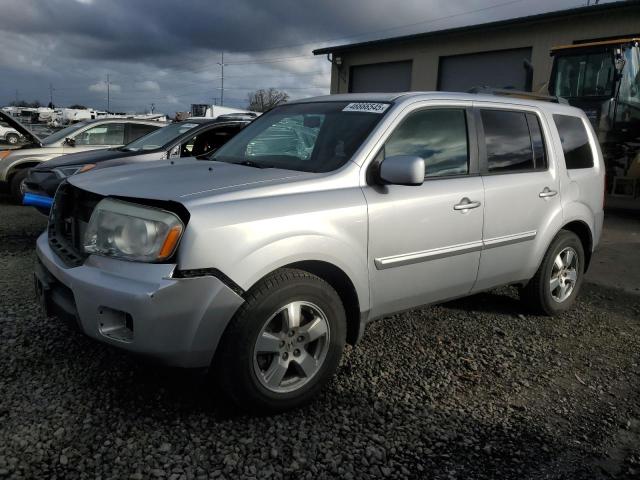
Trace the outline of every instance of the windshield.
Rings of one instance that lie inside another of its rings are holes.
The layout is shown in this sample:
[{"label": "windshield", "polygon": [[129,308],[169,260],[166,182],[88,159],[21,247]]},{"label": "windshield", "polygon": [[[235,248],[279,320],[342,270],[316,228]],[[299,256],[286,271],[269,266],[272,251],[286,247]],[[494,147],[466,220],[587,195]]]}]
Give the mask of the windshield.
[{"label": "windshield", "polygon": [[264,168],[270,167],[311,172],[326,172],[335,170],[350,160],[352,156],[383,116],[390,104],[376,103],[319,102],[313,103],[285,105],[276,108],[258,118],[222,147],[212,156],[211,160],[234,163],[239,163]]},{"label": "windshield", "polygon": [[63,139],[69,136],[75,132],[88,125],[88,122],[80,122],[69,126],[45,138],[42,142],[43,145],[51,144]]},{"label": "windshield", "polygon": [[611,52],[599,52],[589,54],[565,55],[557,57],[554,84],[554,95],[567,98],[578,97],[613,96],[614,64]]},{"label": "windshield", "polygon": [[122,150],[131,151],[142,151],[159,149],[188,131],[199,126],[201,124],[186,121],[188,122],[184,122],[174,123],[154,131],[126,145]]}]

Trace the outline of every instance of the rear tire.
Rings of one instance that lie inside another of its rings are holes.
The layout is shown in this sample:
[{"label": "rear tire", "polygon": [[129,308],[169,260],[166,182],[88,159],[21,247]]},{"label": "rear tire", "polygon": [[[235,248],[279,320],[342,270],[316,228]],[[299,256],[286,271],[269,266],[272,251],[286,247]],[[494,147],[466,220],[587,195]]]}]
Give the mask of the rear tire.
[{"label": "rear tire", "polygon": [[520,292],[521,298],[530,309],[537,313],[551,316],[567,310],[573,306],[582,284],[584,275],[585,257],[583,246],[579,238],[575,233],[565,230],[561,230],[552,242],[547,251],[536,274]]},{"label": "rear tire", "polygon": [[22,204],[23,196],[22,188],[22,184],[27,177],[28,173],[28,169],[25,168],[17,171],[11,178],[10,185],[10,189],[11,197],[14,202],[18,204]]},{"label": "rear tire", "polygon": [[216,380],[234,403],[251,412],[272,413],[299,407],[313,400],[332,377],[338,366],[346,340],[346,315],[338,294],[328,283],[316,276],[304,271],[293,269],[280,269],[266,277],[246,293],[246,301],[229,324],[218,347],[212,367]]}]

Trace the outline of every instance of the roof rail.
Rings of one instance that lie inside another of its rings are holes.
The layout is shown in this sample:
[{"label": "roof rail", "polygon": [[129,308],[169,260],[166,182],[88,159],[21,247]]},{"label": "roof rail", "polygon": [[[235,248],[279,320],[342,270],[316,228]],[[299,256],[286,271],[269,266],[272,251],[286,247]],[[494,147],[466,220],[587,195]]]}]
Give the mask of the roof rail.
[{"label": "roof rail", "polygon": [[468,93],[494,95],[526,99],[556,103],[568,104],[569,102],[565,99],[561,97],[523,91],[512,89],[496,88],[488,86],[480,86],[478,87],[474,87],[468,90]]}]

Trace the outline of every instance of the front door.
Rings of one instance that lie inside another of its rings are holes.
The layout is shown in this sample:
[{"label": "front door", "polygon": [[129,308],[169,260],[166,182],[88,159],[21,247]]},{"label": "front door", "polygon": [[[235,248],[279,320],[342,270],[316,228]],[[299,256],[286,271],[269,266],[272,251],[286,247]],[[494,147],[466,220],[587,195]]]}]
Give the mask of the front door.
[{"label": "front door", "polygon": [[548,154],[550,148],[545,139],[542,117],[536,111],[520,111],[510,110],[502,108],[479,108],[476,112],[479,134],[480,166],[485,189],[483,247],[475,292],[496,286],[529,279],[534,273],[537,265],[534,247],[536,240],[543,232],[560,227],[554,223],[561,220],[561,207],[558,178],[555,167]]},{"label": "front door", "polygon": [[425,160],[426,172],[425,181],[421,186],[377,185],[373,180],[363,189],[368,206],[369,226],[369,249],[368,253],[373,317],[432,302],[466,294],[471,290],[476,278],[482,244],[483,204],[484,200],[482,180],[477,174],[477,156],[474,131],[470,137],[468,126],[473,124],[473,118],[464,104],[439,107],[418,108],[408,113],[391,134],[376,158],[379,165],[386,157],[398,155],[420,156]]}]

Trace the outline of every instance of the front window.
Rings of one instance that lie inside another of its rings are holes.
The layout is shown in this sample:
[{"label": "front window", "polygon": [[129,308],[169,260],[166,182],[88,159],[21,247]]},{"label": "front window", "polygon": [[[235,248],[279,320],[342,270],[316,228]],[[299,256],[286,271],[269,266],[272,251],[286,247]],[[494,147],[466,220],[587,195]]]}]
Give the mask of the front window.
[{"label": "front window", "polygon": [[75,137],[76,145],[105,146],[109,146],[122,145],[124,142],[124,124],[120,123],[105,123],[107,124],[97,125],[88,129]]},{"label": "front window", "polygon": [[141,137],[125,146],[123,150],[130,151],[148,151],[162,148],[168,143],[174,140],[189,131],[199,126],[199,124],[195,122],[187,122],[174,123]]},{"label": "front window", "polygon": [[392,134],[387,141],[384,148],[384,158],[399,155],[420,156],[425,161],[426,177],[434,177],[460,175],[466,175],[469,170],[469,160],[466,115],[464,109],[428,109],[410,114]]},{"label": "front window", "polygon": [[565,55],[557,57],[554,84],[554,92],[556,96],[568,98],[575,97],[586,97],[613,96],[614,73],[615,69],[611,52],[600,52],[596,53],[573,55]]},{"label": "front window", "polygon": [[350,160],[353,155],[383,116],[390,105],[385,103],[348,102],[319,102],[313,103],[285,105],[276,108],[260,117],[248,126],[215,153],[211,160],[251,165],[262,168],[278,168],[314,172],[326,172],[335,170]]},{"label": "front window", "polygon": [[48,136],[42,141],[43,145],[49,145],[69,137],[76,132],[81,129],[87,126],[89,122],[80,122],[71,125],[53,134]]}]

